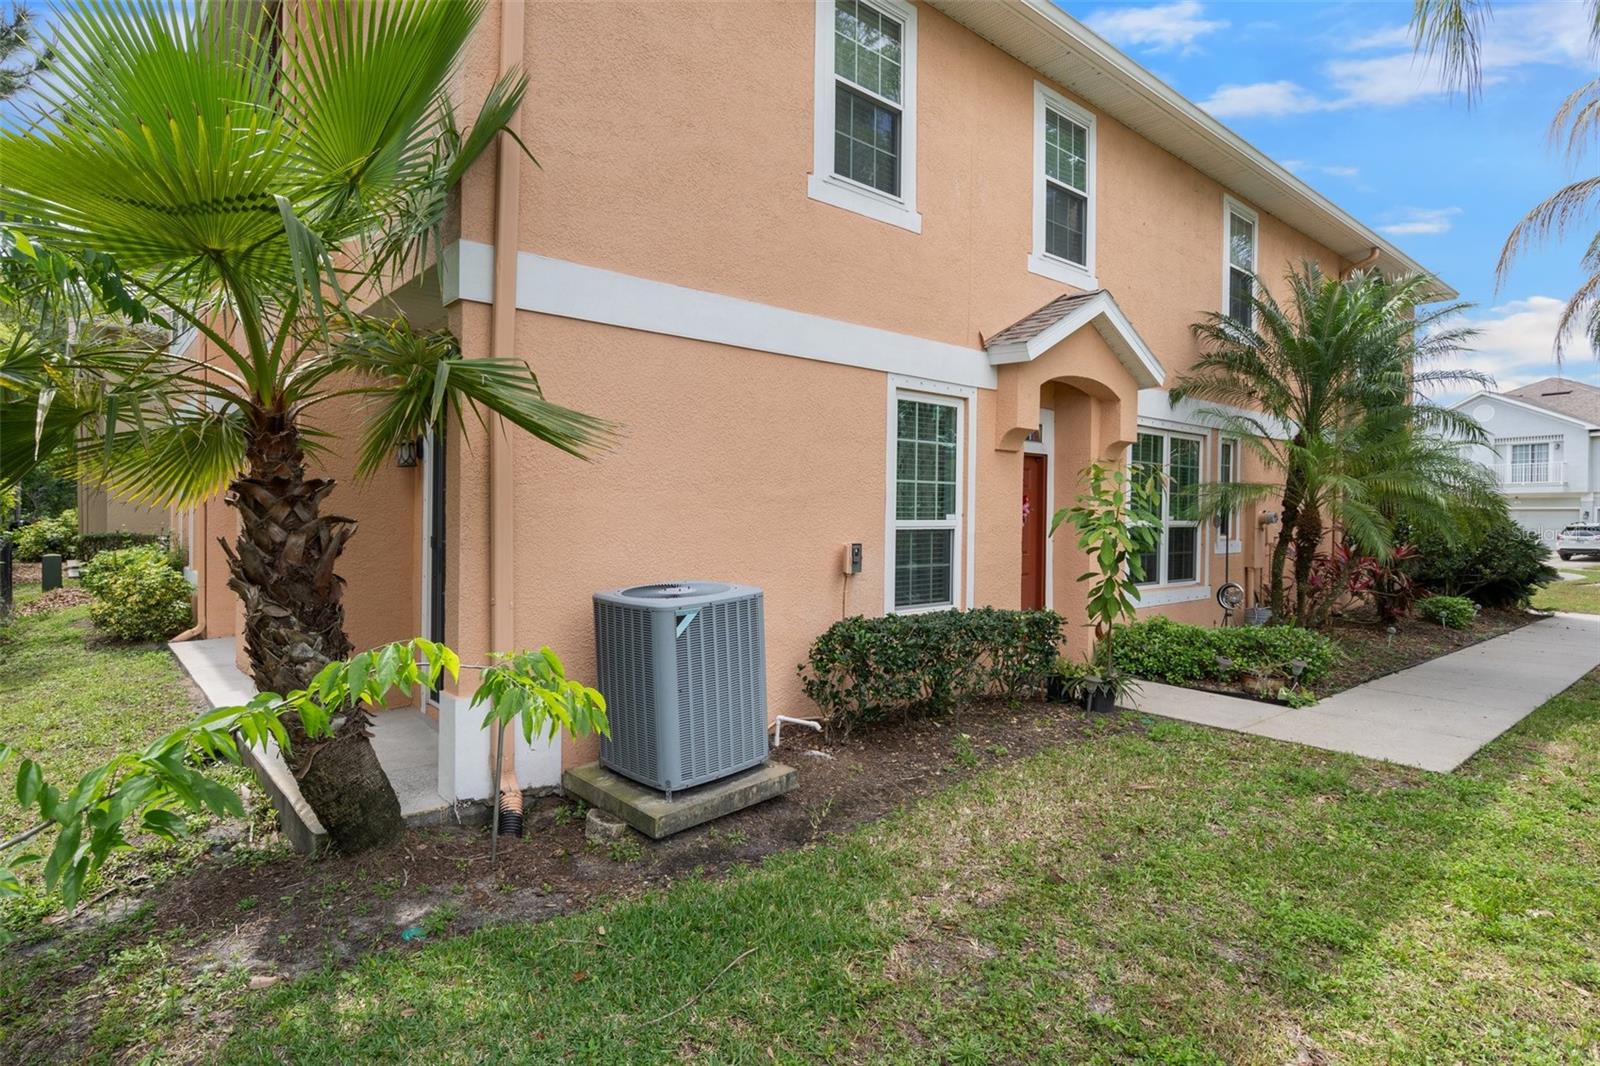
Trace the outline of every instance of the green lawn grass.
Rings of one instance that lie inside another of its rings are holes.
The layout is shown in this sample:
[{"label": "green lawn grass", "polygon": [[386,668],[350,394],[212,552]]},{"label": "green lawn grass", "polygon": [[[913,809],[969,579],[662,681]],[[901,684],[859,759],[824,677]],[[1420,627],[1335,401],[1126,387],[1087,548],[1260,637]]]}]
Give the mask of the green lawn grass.
[{"label": "green lawn grass", "polygon": [[[0,739],[43,766],[46,779],[65,793],[85,771],[121,751],[140,747],[197,713],[184,683],[182,669],[167,649],[158,645],[119,646],[97,641],[90,647],[91,629],[86,605],[13,618],[0,632]],[[17,804],[7,766],[0,790],[0,838],[25,828],[32,820]],[[37,590],[19,590],[19,604],[32,599]]]},{"label": "green lawn grass", "polygon": [[1539,590],[1533,601],[1533,606],[1539,610],[1558,611],[1573,613],[1600,614],[1600,569],[1589,569],[1581,571],[1568,571],[1582,574],[1577,580],[1559,580]]},{"label": "green lawn grass", "polygon": [[981,776],[849,837],[778,857],[721,882],[687,881],[641,899],[537,925],[507,925],[337,966],[249,1000],[220,1056],[232,1061],[595,1062],[1149,1062],[1204,1063],[1580,1062],[1600,1053],[1600,672],[1555,699],[1455,775],[1434,775],[1234,734],[1148,720],[1142,733],[1111,731]]}]

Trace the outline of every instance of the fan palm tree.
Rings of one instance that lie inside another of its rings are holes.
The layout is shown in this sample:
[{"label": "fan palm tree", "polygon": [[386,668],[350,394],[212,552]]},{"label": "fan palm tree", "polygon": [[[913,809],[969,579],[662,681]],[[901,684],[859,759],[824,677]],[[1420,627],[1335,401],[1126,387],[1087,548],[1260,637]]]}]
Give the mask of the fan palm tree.
[{"label": "fan palm tree", "polygon": [[[231,586],[244,601],[245,643],[255,684],[265,692],[303,688],[324,663],[350,654],[336,565],[356,523],[324,510],[333,482],[309,473],[306,454],[319,443],[308,416],[333,397],[357,396],[366,404],[357,476],[372,472],[395,447],[425,433],[441,416],[499,418],[562,450],[580,455],[605,441],[608,424],[549,402],[526,363],[505,353],[464,359],[453,336],[359,313],[345,294],[374,291],[428,262],[453,186],[516,114],[526,81],[511,75],[495,83],[470,126],[458,125],[447,89],[485,0],[304,0],[286,28],[277,4],[183,5],[152,0],[90,0],[65,14],[38,112],[27,130],[0,133],[0,228],[9,231],[9,262],[44,264],[41,308],[63,294],[111,305],[122,323],[143,317],[205,336],[216,354],[204,365],[137,330],[43,315],[0,356],[0,481],[9,484],[54,451],[73,450],[81,472],[119,494],[146,502],[189,505],[223,491],[239,515],[240,535],[227,551]],[[399,831],[399,804],[368,743],[365,716],[354,709],[332,740],[294,744],[291,760],[305,795],[339,848],[358,851]]]},{"label": "fan palm tree", "polygon": [[[1483,429],[1467,415],[1438,406],[1428,398],[1433,389],[1488,383],[1486,375],[1437,365],[1471,337],[1471,331],[1442,322],[1465,305],[1420,310],[1431,283],[1422,277],[1391,281],[1376,273],[1356,273],[1347,280],[1324,276],[1313,263],[1287,273],[1288,303],[1282,306],[1261,284],[1255,287],[1250,321],[1213,313],[1192,328],[1202,344],[1202,357],[1172,390],[1173,400],[1190,397],[1218,404],[1202,413],[1225,434],[1236,435],[1280,480],[1215,486],[1202,503],[1207,511],[1231,510],[1243,502],[1281,496],[1280,521],[1268,571],[1274,617],[1287,618],[1291,586],[1296,621],[1309,620],[1309,574],[1331,520],[1353,544],[1382,557],[1392,549],[1395,526],[1403,517],[1414,527],[1450,531],[1466,508],[1492,504],[1494,485],[1459,452],[1460,444],[1484,440]],[[1292,585],[1286,571],[1293,559]]]},{"label": "fan palm tree", "polygon": [[[1464,90],[1469,100],[1479,94],[1482,84],[1481,47],[1491,14],[1489,0],[1414,0],[1412,35],[1417,51],[1439,61],[1446,84]],[[1567,184],[1532,208],[1512,230],[1504,245],[1496,268],[1497,280],[1503,283],[1519,254],[1544,240],[1562,237],[1591,223],[1600,207],[1600,175],[1592,175]],[[1591,236],[1580,261],[1586,278],[1567,302],[1557,328],[1554,351],[1559,360],[1568,341],[1577,336],[1586,340],[1596,355],[1600,357],[1600,231]],[[1550,137],[1575,162],[1600,136],[1600,81],[1599,77],[1576,88],[1559,107],[1550,125]],[[1600,49],[1600,0],[1582,0],[1592,49]]]}]

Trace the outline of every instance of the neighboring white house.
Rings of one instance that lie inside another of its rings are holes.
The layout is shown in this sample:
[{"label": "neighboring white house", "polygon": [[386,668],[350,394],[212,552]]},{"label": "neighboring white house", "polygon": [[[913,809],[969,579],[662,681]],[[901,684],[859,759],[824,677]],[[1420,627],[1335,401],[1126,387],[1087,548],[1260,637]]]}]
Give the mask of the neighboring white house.
[{"label": "neighboring white house", "polygon": [[1556,533],[1571,522],[1600,521],[1600,388],[1560,378],[1549,378],[1503,393],[1481,392],[1454,404],[1482,424],[1492,439],[1492,447],[1474,446],[1477,459],[1496,472],[1513,519],[1553,546]]}]

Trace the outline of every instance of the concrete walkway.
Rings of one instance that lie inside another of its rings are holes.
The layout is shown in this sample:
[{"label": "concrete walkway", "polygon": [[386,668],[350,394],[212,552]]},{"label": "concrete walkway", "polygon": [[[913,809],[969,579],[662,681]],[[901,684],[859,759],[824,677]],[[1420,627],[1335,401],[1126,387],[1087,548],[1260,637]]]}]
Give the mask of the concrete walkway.
[{"label": "concrete walkway", "polygon": [[1562,614],[1326,698],[1313,707],[1300,709],[1144,681],[1131,706],[1147,713],[1442,772],[1454,770],[1486,744],[1600,664],[1600,616]]},{"label": "concrete walkway", "polygon": [[[455,813],[437,788],[438,727],[415,709],[380,710],[373,716],[371,744],[396,793],[404,820],[413,827],[446,824]],[[257,692],[253,681],[236,666],[234,637],[171,643],[169,647],[213,708],[246,704]],[[284,831],[300,851],[317,851],[326,833],[302,795],[274,743],[263,749],[246,749],[245,755],[282,812],[290,812],[282,819]]]}]

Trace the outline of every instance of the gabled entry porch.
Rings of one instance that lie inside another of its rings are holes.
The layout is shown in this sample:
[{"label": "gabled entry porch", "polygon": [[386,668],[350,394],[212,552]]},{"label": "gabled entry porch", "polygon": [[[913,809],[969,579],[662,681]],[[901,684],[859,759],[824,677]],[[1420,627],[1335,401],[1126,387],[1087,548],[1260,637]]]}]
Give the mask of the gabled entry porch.
[{"label": "gabled entry porch", "polygon": [[1120,467],[1137,437],[1138,391],[1163,385],[1166,372],[1107,290],[1064,295],[986,339],[985,349],[998,374],[988,464],[996,486],[1017,503],[998,502],[993,509],[1007,521],[1004,526],[991,517],[993,542],[1018,544],[1015,554],[997,551],[991,565],[1011,564],[1011,577],[996,572],[991,588],[1014,588],[1021,608],[1053,608],[1069,617],[1069,638],[1076,642],[1070,619],[1081,614],[1083,596],[1076,576],[1085,569],[1075,545],[1065,536],[1048,539],[1050,517],[1079,494],[1082,470],[1094,461]]}]

